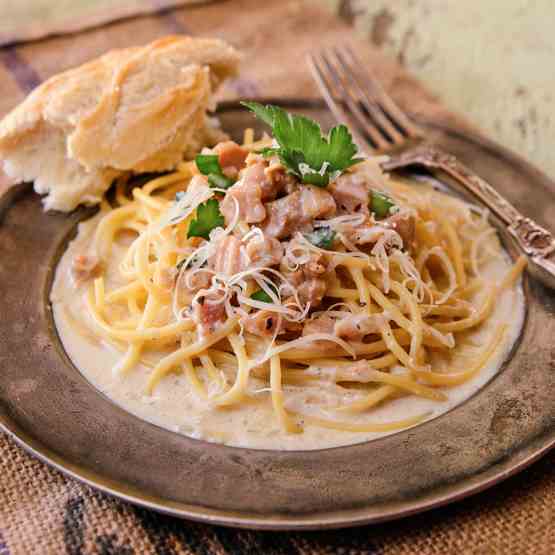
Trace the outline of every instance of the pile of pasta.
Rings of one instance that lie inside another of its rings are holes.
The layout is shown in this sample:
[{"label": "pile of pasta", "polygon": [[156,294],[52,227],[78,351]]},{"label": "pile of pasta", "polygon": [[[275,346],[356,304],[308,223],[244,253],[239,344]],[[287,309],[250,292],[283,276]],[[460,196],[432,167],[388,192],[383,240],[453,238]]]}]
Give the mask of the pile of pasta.
[{"label": "pile of pasta", "polygon": [[[462,367],[437,370],[433,361],[467,342],[467,334],[489,319],[497,296],[505,289],[514,287],[526,261],[518,259],[502,281],[493,284],[482,278],[481,267],[491,257],[505,256],[485,211],[443,193],[388,177],[385,186],[394,199],[416,211],[415,245],[410,254],[396,250],[380,260],[363,251],[317,249],[329,256],[338,272],[322,306],[303,315],[306,321],[326,311],[336,317],[364,312],[379,315],[379,332],[355,344],[323,334],[314,334],[262,339],[245,332],[238,318],[229,317],[209,335],[198,335],[193,319],[176,302],[175,294],[165,281],[169,270],[177,273],[198,247],[197,238],[187,239],[187,230],[195,210],[180,218],[173,218],[176,194],[187,190],[188,183],[197,172],[194,162],[183,162],[176,171],[135,186],[124,177],[120,178],[113,201],[104,200],[93,246],[104,267],[87,292],[87,305],[94,332],[123,353],[115,371],[125,375],[142,363],[150,372],[146,394],[152,394],[169,373],[184,373],[196,397],[215,409],[251,402],[270,403],[284,432],[299,433],[305,424],[340,430],[367,432],[384,432],[411,426],[426,418],[426,414],[389,422],[370,422],[366,416],[376,407],[403,396],[413,395],[444,402],[448,389],[475,378],[501,343],[508,326],[500,322],[486,345],[465,345],[471,354]],[[302,403],[287,403],[298,391],[330,392],[330,385],[337,390],[353,393],[319,413],[302,411]],[[246,130],[243,147],[254,150],[270,144],[268,136],[255,142],[252,130]],[[224,231],[244,238],[252,229],[238,221]],[[359,380],[347,370],[360,360],[368,363]],[[117,276],[118,287],[107,287],[111,276]]]}]

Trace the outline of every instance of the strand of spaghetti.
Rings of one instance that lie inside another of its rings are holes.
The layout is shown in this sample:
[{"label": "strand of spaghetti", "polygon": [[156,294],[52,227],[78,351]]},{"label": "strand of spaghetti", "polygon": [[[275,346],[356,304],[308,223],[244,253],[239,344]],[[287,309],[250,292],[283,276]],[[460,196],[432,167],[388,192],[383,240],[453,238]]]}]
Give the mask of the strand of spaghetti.
[{"label": "strand of spaghetti", "polygon": [[95,304],[99,313],[103,315],[105,308],[105,293],[104,280],[102,275],[94,280],[94,286]]},{"label": "strand of spaghetti", "polygon": [[143,330],[119,330],[108,324],[98,313],[94,304],[94,293],[91,287],[86,295],[86,304],[92,320],[100,334],[109,338],[122,341],[150,341],[162,339],[167,339],[178,336],[185,331],[192,330],[195,326],[193,321],[189,319],[185,319],[181,321],[159,327],[146,328]]},{"label": "strand of spaghetti", "polygon": [[478,250],[484,240],[488,238],[491,235],[496,233],[496,230],[492,228],[489,228],[479,234],[472,242],[470,250],[470,257],[469,261],[473,274],[478,277],[480,276]]},{"label": "strand of spaghetti", "polygon": [[448,332],[461,331],[478,325],[490,315],[492,310],[496,294],[502,291],[513,284],[523,271],[527,264],[527,260],[525,256],[521,256],[516,262],[506,275],[498,287],[493,286],[479,310],[467,318],[451,322],[442,322],[432,325],[437,330],[443,332]]},{"label": "strand of spaghetti", "polygon": [[360,293],[357,289],[353,289],[341,287],[330,287],[326,292],[326,296],[330,297],[339,298],[358,301],[360,297]]},{"label": "strand of spaghetti", "polygon": [[498,291],[498,287],[492,287],[489,293],[487,293],[486,298],[479,309],[475,313],[468,317],[463,319],[450,322],[437,322],[431,326],[442,333],[457,332],[474,327],[484,321],[491,314],[495,298]]},{"label": "strand of spaghetti", "polygon": [[457,283],[459,287],[465,287],[467,280],[463,262],[462,247],[461,243],[454,228],[448,220],[434,211],[436,218],[440,221],[445,233],[452,255],[457,277]]},{"label": "strand of spaghetti", "polygon": [[382,368],[393,365],[397,363],[397,359],[393,354],[389,354],[383,357],[375,359],[366,359],[370,367],[362,371],[358,365],[353,366],[352,360],[330,359],[320,359],[314,360],[308,368],[300,368],[296,367],[284,369],[284,379],[288,384],[295,383],[305,383],[311,381],[317,381],[324,378],[328,381],[343,382],[356,382],[365,383],[372,381],[369,369]]},{"label": "strand of spaghetti", "polygon": [[447,396],[441,392],[430,388],[415,381],[409,377],[397,374],[392,374],[375,370],[369,372],[370,380],[394,386],[425,398],[436,401],[447,401]]},{"label": "strand of spaghetti", "polygon": [[421,252],[417,260],[417,265],[421,271],[428,268],[424,265],[431,256],[435,256],[442,266],[449,281],[449,287],[444,291],[440,291],[436,288],[430,289],[433,295],[435,304],[442,304],[446,302],[457,289],[458,285],[458,280],[455,268],[442,247],[434,247],[429,250],[426,249]]},{"label": "strand of spaghetti", "polygon": [[143,223],[138,220],[135,220],[131,221],[127,221],[121,225],[121,229],[123,230],[127,230],[132,231],[138,234],[139,235],[145,231],[146,229],[146,224]]},{"label": "strand of spaghetti", "polygon": [[129,317],[123,320],[114,321],[109,324],[118,329],[134,330],[137,328],[140,318],[140,314],[139,317]]},{"label": "strand of spaghetti", "polygon": [[[327,356],[335,356],[342,353],[332,345],[330,349],[324,350],[318,346],[302,349],[293,348],[289,351],[283,352],[280,358],[288,360],[299,360],[321,358],[324,353]],[[383,340],[379,340],[371,343],[362,343],[352,344],[351,347],[357,356],[362,356],[386,352],[388,350],[387,346]],[[392,332],[400,345],[409,345],[411,337],[409,333],[401,329],[397,329]],[[432,336],[424,336],[423,340],[423,344],[428,346],[439,347],[444,346]]]},{"label": "strand of spaghetti", "polygon": [[383,385],[368,394],[362,399],[339,407],[335,409],[338,412],[360,413],[374,407],[383,401],[393,396],[398,390],[397,388],[391,385]]},{"label": "strand of spaghetti", "polygon": [[411,331],[412,338],[411,339],[409,355],[415,361],[416,355],[422,345],[423,337],[423,324],[421,312],[417,305],[415,298],[408,291],[405,287],[398,282],[392,280],[389,287],[398,295],[400,300],[408,307],[411,317],[412,322]]},{"label": "strand of spaghetti", "polygon": [[223,383],[222,375],[215,366],[208,352],[208,351],[203,354],[199,356],[199,358],[204,369],[208,375],[210,379],[217,383],[219,389],[222,387]]},{"label": "strand of spaghetti", "polygon": [[453,318],[458,317],[467,317],[474,311],[474,307],[470,304],[466,305],[458,305],[460,306],[437,305],[419,305],[420,310],[424,316],[431,316],[433,315]]},{"label": "strand of spaghetti", "polygon": [[[317,368],[348,368],[353,366],[353,362],[351,359],[339,358],[318,358],[320,359],[315,359],[310,362],[310,367]],[[300,364],[303,364],[302,360]],[[304,364],[309,364],[305,362]]]},{"label": "strand of spaghetti", "polygon": [[271,397],[274,410],[282,429],[288,433],[298,433],[302,432],[302,428],[288,415],[284,408],[283,392],[282,388],[280,356],[276,355],[270,359],[270,377]]},{"label": "strand of spaghetti", "polygon": [[219,367],[226,367],[233,368],[234,374],[238,365],[237,360],[234,354],[229,352],[213,348],[208,351],[211,357]]},{"label": "strand of spaghetti", "polygon": [[136,237],[128,248],[119,264],[118,268],[121,275],[126,278],[130,280],[136,280],[136,270],[134,267],[134,260],[135,252],[137,245],[140,241],[142,234],[141,234],[137,237]]},{"label": "strand of spaghetti", "polygon": [[[389,353],[377,358],[368,359],[371,364],[373,368],[380,369],[389,367],[393,365],[397,362],[397,358],[393,354]],[[312,365],[317,366],[321,365],[325,367],[326,359],[321,360],[315,359],[317,360],[312,361]],[[347,364],[352,365],[352,361],[345,361]]]},{"label": "strand of spaghetti", "polygon": [[[136,295],[129,295],[127,299],[127,303],[129,312],[130,314],[140,318],[141,314],[141,309],[139,308],[138,299]],[[148,296],[148,291],[147,294]]]},{"label": "strand of spaghetti", "polygon": [[145,194],[150,195],[154,190],[162,188],[171,185],[178,181],[187,180],[190,176],[190,171],[177,171],[179,172],[172,173],[168,175],[159,177],[152,180],[145,184],[142,189]]},{"label": "strand of spaghetti", "polygon": [[432,385],[438,386],[451,387],[459,385],[471,379],[482,369],[489,359],[499,346],[508,327],[505,323],[497,327],[497,329],[491,341],[475,363],[470,369],[462,372],[448,373],[443,373],[423,371],[416,371],[415,373],[418,378]]},{"label": "strand of spaghetti", "polygon": [[338,265],[349,266],[347,267],[362,269],[360,270],[368,269],[369,265],[370,257],[364,253],[365,258],[353,256],[353,254],[345,252],[346,253],[331,251],[325,251],[324,249],[320,249],[327,253],[330,253],[331,259],[333,264]]},{"label": "strand of spaghetti", "polygon": [[[372,381],[377,381],[371,378],[371,374],[365,374],[360,377],[347,373],[343,374],[339,372],[332,374],[328,374],[323,376],[319,374],[311,373],[309,369],[286,369],[283,376],[283,382],[289,385],[300,385],[318,381],[328,382],[333,381],[336,383],[340,382],[363,383],[368,383]],[[398,363],[397,358],[393,355],[388,355],[389,361],[388,366],[392,366]],[[373,363],[373,360],[369,361]]]},{"label": "strand of spaghetti", "polygon": [[175,367],[183,362],[186,358],[191,358],[203,352],[212,345],[229,336],[237,324],[237,319],[233,318],[227,320],[216,332],[208,336],[198,340],[187,347],[181,348],[161,359],[156,366],[149,379],[146,390],[150,396],[156,386],[163,377]]},{"label": "strand of spaghetti", "polygon": [[312,416],[305,413],[289,411],[301,416],[303,421],[314,426],[343,431],[358,432],[388,432],[410,427],[415,425],[423,421],[431,415],[427,413],[401,420],[384,423],[354,423],[330,420]]},{"label": "strand of spaghetti", "polygon": [[417,362],[411,358],[399,344],[392,333],[391,327],[388,321],[384,320],[381,325],[381,329],[380,329],[382,337],[389,351],[396,356],[399,361],[408,368],[413,370]]},{"label": "strand of spaghetti", "polygon": [[[119,225],[124,221],[131,218],[137,210],[137,202],[132,202],[124,206],[112,210],[101,219],[99,223],[95,234],[94,243],[95,250],[98,254],[100,258],[105,259],[110,255],[114,236]],[[102,250],[101,245],[105,246]]]},{"label": "strand of spaghetti", "polygon": [[283,383],[290,385],[301,385],[320,381],[320,376],[308,374],[301,370],[292,370],[284,373],[283,378]]},{"label": "strand of spaghetti", "polygon": [[434,247],[439,246],[439,239],[437,234],[431,232],[426,225],[428,222],[421,221],[417,220],[415,226],[416,239],[419,245],[423,246],[422,247],[430,249]]},{"label": "strand of spaghetti", "polygon": [[506,275],[499,286],[499,290],[502,291],[514,285],[514,284],[519,277],[527,266],[528,263],[526,255],[521,255],[517,260],[511,269]]},{"label": "strand of spaghetti", "polygon": [[[137,278],[137,273],[136,268],[132,265],[127,265],[128,260],[124,260],[120,265],[119,269],[122,276],[128,279],[133,280]],[[156,262],[149,262],[148,267],[148,271],[149,275],[155,271],[156,267]],[[133,255],[134,257],[135,250],[133,250]]]},{"label": "strand of spaghetti", "polygon": [[149,234],[145,234],[140,237],[135,249],[134,262],[137,274],[137,277],[145,289],[155,296],[161,301],[169,301],[170,297],[169,291],[155,284],[151,277],[149,270]]},{"label": "strand of spaghetti", "polygon": [[467,286],[458,290],[457,293],[458,298],[465,299],[471,296],[483,287],[484,283],[482,279],[478,278],[468,283]]},{"label": "strand of spaghetti", "polygon": [[174,266],[177,258],[176,253],[179,249],[175,235],[169,228],[165,228],[153,236],[156,253],[158,259],[156,263],[156,271],[159,272],[164,269]]},{"label": "strand of spaghetti", "polygon": [[143,202],[139,203],[138,210],[142,217],[147,223],[150,227],[153,223],[158,217],[160,213],[159,209],[154,209],[149,206]]},{"label": "strand of spaghetti", "polygon": [[241,401],[245,394],[247,388],[251,367],[248,360],[243,341],[237,334],[230,334],[228,338],[237,360],[238,365],[236,379],[232,387],[224,393],[214,398],[214,403],[219,406],[229,405]]},{"label": "strand of spaghetti", "polygon": [[254,141],[254,129],[250,128],[246,128],[244,131],[243,136],[243,145],[247,146],[252,144]]},{"label": "strand of spaghetti", "polygon": [[120,301],[127,301],[127,298],[131,295],[136,295],[140,293],[146,294],[144,287],[140,281],[135,281],[123,286],[118,288],[112,291],[106,295],[105,300],[108,304],[114,303]]},{"label": "strand of spaghetti", "polygon": [[[321,358],[324,354],[327,356],[334,356],[341,355],[343,349],[339,349],[332,344],[329,349],[324,350],[316,344],[314,347],[307,349],[301,349],[293,348],[289,351],[285,351],[281,353],[282,360],[298,360],[300,361]],[[366,343],[351,344],[351,347],[357,356],[372,355],[387,352],[387,346],[383,340]],[[411,341],[408,333],[399,339],[400,343],[407,346]],[[396,330],[393,332],[398,338],[397,334],[400,330]]]},{"label": "strand of spaghetti", "polygon": [[[133,367],[138,363],[143,349],[144,342],[138,341],[130,344],[124,356],[114,367],[114,372],[124,375]],[[151,322],[156,313],[159,308],[159,304],[153,295],[148,295],[144,310],[137,327],[137,330],[144,330]]]},{"label": "strand of spaghetti", "polygon": [[382,309],[387,312],[392,320],[400,327],[404,329],[411,334],[414,333],[412,322],[404,316],[398,308],[372,283],[368,282],[367,285],[371,296]]},{"label": "strand of spaghetti", "polygon": [[185,369],[185,374],[187,378],[191,384],[193,389],[196,394],[200,399],[204,400],[208,399],[208,395],[204,386],[198,376],[190,358],[186,358],[182,363]]},{"label": "strand of spaghetti", "polygon": [[269,359],[275,355],[279,355],[304,343],[312,343],[316,341],[330,341],[336,343],[345,351],[351,355],[355,360],[356,354],[353,348],[345,341],[330,334],[322,333],[314,333],[277,346],[270,350],[264,358],[256,361],[257,365]]},{"label": "strand of spaghetti", "polygon": [[362,270],[359,268],[355,268],[349,265],[348,268],[352,278],[357,288],[359,295],[359,301],[364,303],[366,312],[369,314],[372,312],[372,303],[367,281],[364,277]]},{"label": "strand of spaghetti", "polygon": [[134,198],[150,208],[159,211],[159,212],[167,208],[170,203],[159,198],[150,196],[138,188],[134,188],[132,192]]}]

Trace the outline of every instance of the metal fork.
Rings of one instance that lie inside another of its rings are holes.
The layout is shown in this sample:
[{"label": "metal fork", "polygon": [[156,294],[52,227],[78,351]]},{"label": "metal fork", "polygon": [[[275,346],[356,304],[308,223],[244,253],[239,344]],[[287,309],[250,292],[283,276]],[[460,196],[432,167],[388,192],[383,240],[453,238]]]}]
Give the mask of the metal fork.
[{"label": "metal fork", "polygon": [[364,67],[350,47],[336,47],[309,54],[308,61],[314,78],[328,106],[339,121],[348,125],[357,143],[362,150],[369,146],[376,152],[390,155],[382,165],[386,171],[417,166],[424,167],[429,171],[484,205],[499,218],[515,241],[518,250],[528,258],[528,270],[545,285],[555,289],[555,262],[549,258],[555,251],[555,239],[551,233],[532,220],[522,214],[485,181],[461,163],[453,156],[425,143],[423,131],[398,107],[379,82]]}]

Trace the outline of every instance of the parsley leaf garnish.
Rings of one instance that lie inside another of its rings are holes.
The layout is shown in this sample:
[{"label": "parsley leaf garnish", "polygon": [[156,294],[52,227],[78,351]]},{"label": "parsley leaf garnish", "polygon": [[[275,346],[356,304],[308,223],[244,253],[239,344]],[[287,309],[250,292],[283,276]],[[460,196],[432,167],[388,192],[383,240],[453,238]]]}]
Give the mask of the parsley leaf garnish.
[{"label": "parsley leaf garnish", "polygon": [[370,209],[375,215],[378,219],[382,219],[386,217],[390,214],[391,208],[395,206],[395,204],[390,197],[382,193],[376,191],[372,191],[371,196]]},{"label": "parsley leaf garnish", "polygon": [[263,157],[267,158],[279,153],[279,148],[273,147],[265,147],[255,152],[258,154],[261,154]]},{"label": "parsley leaf garnish", "polygon": [[319,248],[329,250],[332,246],[336,236],[336,232],[329,227],[320,227],[309,233],[305,234],[305,238],[312,244]]},{"label": "parsley leaf garnish", "polygon": [[220,174],[222,171],[219,161],[219,156],[215,154],[207,154],[198,154],[195,159],[196,166],[202,174],[207,175],[214,173]]},{"label": "parsley leaf garnish", "polygon": [[280,148],[267,149],[267,153],[277,153],[283,165],[304,183],[325,187],[342,172],[363,159],[354,157],[358,150],[347,127],[343,125],[334,126],[327,135],[323,137],[321,128],[317,122],[303,116],[291,114],[276,106],[270,105],[265,106],[255,102],[241,102],[260,119],[272,127],[272,133]]},{"label": "parsley leaf garnish", "polygon": [[[259,289],[250,296],[251,299],[258,301],[267,303],[271,303],[273,302],[271,297],[269,296],[267,292],[262,289]],[[273,285],[269,285],[270,289],[272,289],[275,294],[277,295],[277,287]]]},{"label": "parsley leaf garnish", "polygon": [[208,174],[208,181],[211,188],[222,189],[227,189],[233,185],[235,182],[228,177],[224,175],[214,174]]},{"label": "parsley leaf garnish", "polygon": [[196,218],[191,221],[188,230],[187,237],[201,237],[208,240],[210,231],[218,227],[224,227],[224,218],[219,209],[219,202],[215,199],[209,199],[197,207]]},{"label": "parsley leaf garnish", "polygon": [[202,174],[207,176],[209,184],[213,188],[226,189],[230,187],[234,184],[234,181],[225,175],[222,170],[219,161],[219,156],[210,154],[206,155],[200,154],[196,156],[195,160],[197,167]]}]

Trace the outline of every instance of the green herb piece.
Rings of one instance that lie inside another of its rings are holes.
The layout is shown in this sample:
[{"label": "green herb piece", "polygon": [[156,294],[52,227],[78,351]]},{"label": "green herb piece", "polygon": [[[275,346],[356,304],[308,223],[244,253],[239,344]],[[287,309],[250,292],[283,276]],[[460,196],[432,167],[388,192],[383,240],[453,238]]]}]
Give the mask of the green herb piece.
[{"label": "green herb piece", "polygon": [[219,161],[219,156],[216,154],[207,154],[209,155],[198,154],[195,159],[196,164],[198,169],[202,174],[207,175],[214,173],[217,174],[221,174],[222,170]]},{"label": "green herb piece", "polygon": [[227,189],[233,185],[234,181],[225,175],[222,170],[219,161],[219,156],[211,154],[207,155],[200,154],[196,156],[195,160],[197,167],[202,174],[207,176],[209,183],[212,188]]},{"label": "green herb piece", "polygon": [[191,221],[189,227],[187,237],[201,237],[208,240],[210,231],[218,227],[224,227],[224,218],[221,213],[219,207],[219,202],[215,199],[210,199],[199,205],[196,210],[196,218]]},{"label": "green herb piece", "polygon": [[265,147],[255,152],[258,154],[260,154],[264,157],[267,158],[279,153],[279,148],[275,147]]},{"label": "green herb piece", "polygon": [[227,189],[233,185],[234,181],[228,177],[224,175],[212,174],[208,174],[208,181],[211,188],[223,189]]},{"label": "green herb piece", "polygon": [[[253,293],[250,298],[254,300],[262,302],[269,303],[273,302],[272,298],[269,296],[267,292],[262,289],[259,289],[259,290]],[[272,289],[275,294],[277,295],[277,288],[273,285],[269,285],[270,289]]]},{"label": "green herb piece", "polygon": [[326,136],[322,136],[322,131],[318,123],[306,117],[291,114],[276,106],[270,105],[265,106],[255,102],[243,102],[242,104],[254,112],[256,116],[270,126],[279,148],[271,149],[272,153],[277,153],[289,172],[294,174],[304,183],[324,187],[346,169],[363,160],[354,157],[358,150],[347,127],[343,125],[334,126]]},{"label": "green herb piece", "polygon": [[371,196],[371,200],[370,209],[375,215],[378,219],[382,219],[390,215],[390,211],[395,205],[391,198],[384,194],[372,190]]},{"label": "green herb piece", "polygon": [[317,247],[328,250],[331,249],[336,236],[336,232],[329,227],[322,227],[316,229],[310,233],[305,234],[306,239],[311,243]]}]

